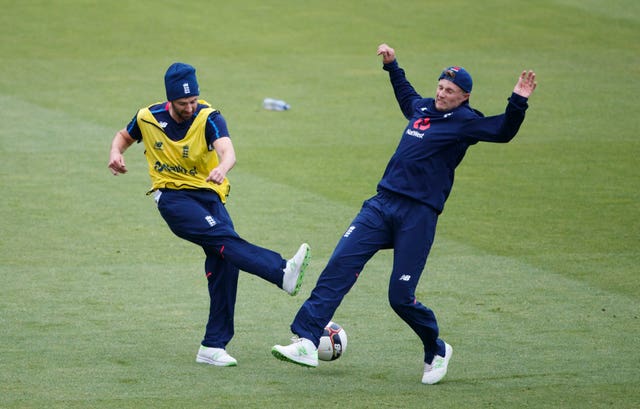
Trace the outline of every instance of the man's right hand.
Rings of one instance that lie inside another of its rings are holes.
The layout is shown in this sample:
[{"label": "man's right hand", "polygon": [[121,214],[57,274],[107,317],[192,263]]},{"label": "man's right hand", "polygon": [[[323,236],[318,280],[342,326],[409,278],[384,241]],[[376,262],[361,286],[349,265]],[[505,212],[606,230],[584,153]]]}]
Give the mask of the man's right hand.
[{"label": "man's right hand", "polygon": [[123,174],[127,172],[123,154],[129,146],[131,146],[135,141],[129,134],[125,128],[116,133],[112,142],[108,166],[113,175]]},{"label": "man's right hand", "polygon": [[379,45],[377,51],[377,55],[381,55],[383,64],[387,64],[392,62],[396,59],[395,54],[395,50],[386,44],[382,43],[384,44]]},{"label": "man's right hand", "polygon": [[126,166],[125,164],[123,155],[120,153],[115,151],[111,151],[110,158],[108,166],[114,176],[116,176],[119,174],[123,174],[127,172]]}]

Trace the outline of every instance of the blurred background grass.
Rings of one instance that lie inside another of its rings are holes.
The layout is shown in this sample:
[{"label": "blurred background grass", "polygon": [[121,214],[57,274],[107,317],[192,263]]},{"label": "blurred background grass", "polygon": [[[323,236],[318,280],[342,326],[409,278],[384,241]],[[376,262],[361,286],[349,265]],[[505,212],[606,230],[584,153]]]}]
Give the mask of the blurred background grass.
[{"label": "blurred background grass", "polygon": [[[2,325],[0,407],[236,407],[275,407],[279,406],[422,407],[426,403],[448,407],[638,407],[638,296],[639,181],[636,97],[639,90],[640,4],[631,1],[441,2],[297,2],[283,1],[194,2],[0,1],[0,72],[2,213],[0,315]],[[420,348],[414,334],[390,312],[385,299],[390,252],[376,255],[336,315],[350,335],[350,350],[342,360],[305,372],[271,359],[269,346],[286,341],[288,325],[361,202],[372,194],[405,124],[374,49],[381,42],[391,43],[414,86],[426,96],[432,95],[440,68],[453,64],[463,65],[474,75],[473,105],[488,115],[500,113],[521,69],[535,69],[540,82],[520,135],[509,145],[474,145],[459,170],[418,295],[441,319],[443,335],[457,350],[447,382],[431,390],[420,385]],[[229,347],[241,366],[225,372],[194,365],[193,359],[206,317],[206,295],[200,250],[173,237],[144,193],[149,183],[140,146],[127,153],[129,175],[113,179],[106,168],[109,142],[141,106],[164,99],[162,76],[170,63],[180,60],[197,66],[202,96],[224,113],[238,154],[229,209],[240,233],[248,239],[289,255],[303,239],[315,249],[311,273],[300,297],[292,300],[250,275],[241,275],[236,337]],[[285,113],[264,112],[259,104],[264,97],[284,98],[293,108]]]}]

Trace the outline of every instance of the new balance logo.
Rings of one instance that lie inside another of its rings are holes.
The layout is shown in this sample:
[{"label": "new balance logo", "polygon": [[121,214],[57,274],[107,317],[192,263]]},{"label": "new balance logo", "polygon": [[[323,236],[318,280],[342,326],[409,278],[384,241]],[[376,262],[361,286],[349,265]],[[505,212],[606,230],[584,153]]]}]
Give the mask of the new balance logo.
[{"label": "new balance logo", "polygon": [[410,281],[411,277],[410,275],[405,275],[407,274],[403,275],[399,278],[400,281],[404,281],[406,282]]}]

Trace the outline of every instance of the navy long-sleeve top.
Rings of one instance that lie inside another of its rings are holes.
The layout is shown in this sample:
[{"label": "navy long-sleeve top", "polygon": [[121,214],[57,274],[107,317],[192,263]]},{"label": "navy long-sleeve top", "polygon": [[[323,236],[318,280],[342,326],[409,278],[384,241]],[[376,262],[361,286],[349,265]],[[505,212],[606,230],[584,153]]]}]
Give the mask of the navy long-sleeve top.
[{"label": "navy long-sleeve top", "polygon": [[514,93],[510,97],[504,114],[486,117],[480,112],[474,109],[466,102],[451,111],[436,111],[434,98],[422,98],[414,89],[406,78],[404,70],[398,66],[397,60],[383,66],[384,70],[388,71],[396,98],[402,112],[409,121],[403,133],[398,146],[387,166],[377,189],[390,191],[409,197],[426,204],[441,213],[452,188],[455,169],[464,157],[468,147],[480,141],[502,143],[509,142],[516,134],[523,121],[528,104],[526,98]]}]

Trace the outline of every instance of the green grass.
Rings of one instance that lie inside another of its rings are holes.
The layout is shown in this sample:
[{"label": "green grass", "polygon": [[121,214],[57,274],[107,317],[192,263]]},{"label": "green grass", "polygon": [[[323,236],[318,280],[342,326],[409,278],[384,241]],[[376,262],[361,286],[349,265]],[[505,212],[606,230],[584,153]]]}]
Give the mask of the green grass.
[{"label": "green grass", "polygon": [[[34,1],[2,2],[0,18],[0,176],[2,180],[0,258],[0,407],[5,408],[277,408],[281,407],[418,408],[632,408],[640,406],[640,282],[637,275],[640,258],[640,188],[637,96],[640,91],[640,4],[632,0],[600,1],[465,1],[454,4],[428,1],[372,2],[316,1],[158,2]],[[270,357],[271,345],[288,341],[288,326],[361,202],[371,195],[405,123],[374,50],[381,41],[391,43],[414,85],[425,95],[432,94],[439,69],[450,64],[464,65],[474,76],[473,106],[488,114],[500,113],[520,69],[535,68],[540,81],[522,130],[510,145],[474,145],[460,168],[417,296],[438,313],[443,336],[455,349],[448,376],[439,386],[420,385],[422,353],[417,337],[392,313],[385,300],[391,252],[376,254],[334,317],[349,333],[349,349],[343,358],[311,370],[287,365]],[[164,98],[162,77],[167,66],[178,59],[196,65],[203,97],[221,109],[227,119],[238,155],[229,207],[238,231],[247,239],[290,255],[304,239],[313,246],[312,269],[300,295],[294,299],[247,273],[240,276],[235,336],[228,350],[240,361],[237,368],[210,368],[193,362],[208,310],[202,250],[172,236],[145,193],[149,185],[141,146],[132,147],[126,158],[130,174],[114,178],[106,168],[110,139],[141,106]],[[260,102],[266,96],[287,99],[293,109],[285,114],[262,111]]]}]

